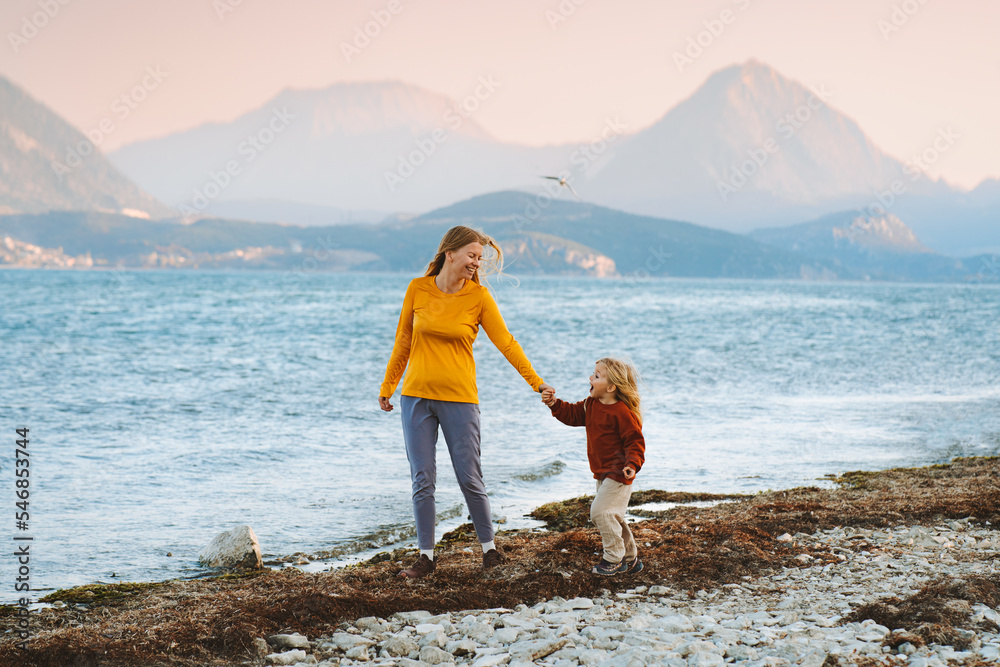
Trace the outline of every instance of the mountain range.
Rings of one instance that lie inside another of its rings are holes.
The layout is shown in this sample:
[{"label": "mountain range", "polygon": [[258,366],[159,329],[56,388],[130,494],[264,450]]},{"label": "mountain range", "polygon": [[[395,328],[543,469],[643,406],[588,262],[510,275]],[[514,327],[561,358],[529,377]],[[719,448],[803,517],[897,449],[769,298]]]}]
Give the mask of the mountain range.
[{"label": "mountain range", "polygon": [[[304,236],[335,238],[351,253],[326,268],[406,268],[406,251],[394,255],[395,234],[425,241],[444,221],[469,220],[503,239],[524,270],[624,276],[639,269],[660,242],[673,259],[655,259],[661,275],[963,280],[974,274],[969,257],[1000,250],[1000,181],[989,180],[963,193],[880,151],[854,122],[834,109],[835,92],[804,87],[756,60],[715,72],[692,96],[643,130],[609,117],[589,144],[528,147],[499,142],[476,122],[475,107],[486,104],[498,83],[482,78],[474,95],[459,102],[417,87],[395,82],[339,84],[320,90],[286,90],[264,105],[231,122],[213,124],[124,147],[106,159],[99,150],[100,133],[82,133],[11,83],[0,77],[0,226],[10,234],[9,253],[40,252],[93,247],[98,264],[282,266],[294,261]],[[563,175],[587,203],[577,201],[570,189],[538,176]],[[938,146],[944,150],[953,136],[943,127]],[[517,214],[534,206],[538,215]],[[117,233],[119,247],[106,247]],[[381,249],[363,237],[387,243]]]},{"label": "mountain range", "polygon": [[[459,102],[418,87],[397,82],[337,84],[321,90],[286,90],[259,108],[231,122],[208,124],[188,131],[126,146],[111,154],[111,160],[142,187],[172,206],[190,206],[229,159],[241,160],[238,146],[263,131],[277,111],[295,116],[240,175],[195,214],[218,214],[210,207],[231,200],[269,199],[339,209],[415,212],[431,210],[479,194],[510,189],[539,191],[542,175],[565,175],[584,201],[643,215],[682,220],[742,233],[758,228],[794,224],[846,209],[865,214],[893,214],[902,219],[935,251],[960,256],[1000,249],[998,182],[988,181],[969,193],[928,177],[915,162],[904,162],[881,151],[854,121],[836,109],[837,93],[820,86],[810,88],[755,60],[714,72],[697,91],[647,128],[634,128],[616,116],[605,119],[589,143],[529,147],[498,141],[478,124],[468,99]],[[945,152],[957,139],[949,127],[941,127],[931,139]],[[475,106],[489,105],[487,87]],[[302,222],[291,210],[284,220]]]},{"label": "mountain range", "polygon": [[[540,274],[615,276],[636,280],[657,276],[747,278],[922,280],[972,282],[996,281],[997,274],[978,270],[987,258],[951,259],[925,248],[906,225],[894,218],[861,220],[847,213],[794,227],[760,231],[751,237],[679,221],[635,215],[590,204],[552,200],[520,191],[506,191],[475,197],[408,220],[315,227],[206,218],[187,224],[171,221],[150,221],[116,214],[72,212],[0,216],[0,236],[28,245],[35,266],[46,247],[54,265],[70,256],[97,266],[262,269],[313,271],[359,270],[422,272],[445,230],[459,223],[483,229],[502,244],[509,272],[515,275]],[[7,244],[12,253],[20,250],[14,243]]]}]

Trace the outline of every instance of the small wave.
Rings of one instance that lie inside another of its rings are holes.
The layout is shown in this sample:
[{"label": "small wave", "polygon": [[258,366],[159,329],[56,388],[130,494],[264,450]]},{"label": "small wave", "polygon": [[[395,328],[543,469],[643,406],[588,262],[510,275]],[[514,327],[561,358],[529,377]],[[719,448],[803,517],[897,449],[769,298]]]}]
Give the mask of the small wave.
[{"label": "small wave", "polygon": [[[310,561],[337,559],[399,543],[414,538],[416,534],[416,528],[413,520],[403,523],[383,525],[378,527],[375,531],[348,541],[340,546],[310,554],[296,553],[291,555],[274,558],[271,562],[293,562],[302,556],[306,556]],[[464,510],[464,505],[456,505],[436,515],[438,523],[461,516]]]},{"label": "small wave", "polygon": [[560,474],[566,469],[566,464],[560,460],[556,460],[545,465],[534,471],[517,474],[513,476],[516,480],[531,482],[555,476]]}]

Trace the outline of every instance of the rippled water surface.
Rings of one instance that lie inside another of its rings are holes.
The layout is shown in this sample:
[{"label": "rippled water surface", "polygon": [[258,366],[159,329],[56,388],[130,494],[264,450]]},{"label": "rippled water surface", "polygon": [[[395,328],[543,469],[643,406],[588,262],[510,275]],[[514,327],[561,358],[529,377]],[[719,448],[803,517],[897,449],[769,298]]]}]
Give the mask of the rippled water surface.
[{"label": "rippled water surface", "polygon": [[[156,579],[197,574],[197,552],[221,531],[248,522],[260,538],[265,557],[352,551],[410,537],[409,478],[398,414],[379,411],[377,396],[408,277],[399,275],[189,272],[77,272],[0,270],[0,436],[9,440],[0,467],[11,491],[15,426],[31,428],[32,586],[50,588],[100,581]],[[986,286],[671,280],[626,281],[533,277],[495,287],[504,318],[542,376],[568,401],[584,398],[594,359],[610,354],[629,354],[645,377],[647,459],[636,488],[748,492],[810,484],[827,473],[943,461],[955,456],[997,453],[1000,441],[1000,289]],[[523,512],[541,503],[592,491],[582,431],[558,424],[483,334],[476,346],[483,428],[483,467],[496,514],[510,526],[528,525]],[[466,520],[443,442],[439,450],[438,504],[444,530]],[[4,581],[13,581],[13,559],[3,559]],[[12,507],[5,531],[15,533]]]}]

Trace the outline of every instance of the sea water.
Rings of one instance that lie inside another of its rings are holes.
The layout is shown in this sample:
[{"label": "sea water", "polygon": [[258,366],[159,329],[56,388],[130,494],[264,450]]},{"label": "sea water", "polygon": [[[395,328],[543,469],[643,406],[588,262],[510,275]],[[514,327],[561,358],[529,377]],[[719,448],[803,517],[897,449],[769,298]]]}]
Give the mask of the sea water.
[{"label": "sea water", "polygon": [[[198,553],[217,534],[242,523],[253,526],[267,561],[297,553],[334,557],[413,540],[410,485],[399,414],[380,411],[377,399],[409,275],[266,272],[0,270],[0,480],[8,509],[0,527],[9,536],[31,536],[31,585],[37,597],[46,590],[88,583],[163,579],[199,575]],[[996,286],[659,279],[642,280],[536,277],[494,283],[495,297],[509,327],[542,377],[567,401],[583,400],[596,358],[627,354],[642,373],[647,459],[634,488],[744,493],[806,485],[828,485],[823,476],[850,470],[922,465],[962,456],[995,454],[1000,447],[1000,290]],[[499,528],[535,525],[523,514],[541,503],[593,492],[582,429],[560,424],[482,332],[475,345],[482,424],[482,466]],[[438,453],[438,534],[468,520],[442,438]],[[30,520],[25,531],[15,528],[14,464],[17,427],[30,428]],[[15,558],[0,558],[4,602],[14,600]]]}]

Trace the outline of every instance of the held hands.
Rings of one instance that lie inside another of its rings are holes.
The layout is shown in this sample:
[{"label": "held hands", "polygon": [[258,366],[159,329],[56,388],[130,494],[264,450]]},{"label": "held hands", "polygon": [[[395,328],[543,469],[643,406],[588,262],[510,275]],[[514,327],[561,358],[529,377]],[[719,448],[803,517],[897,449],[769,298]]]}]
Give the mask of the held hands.
[{"label": "held hands", "polygon": [[539,386],[542,402],[547,406],[551,407],[555,401],[555,389],[544,383]]},{"label": "held hands", "polygon": [[626,466],[623,470],[623,474],[626,479],[631,479],[635,478],[636,474],[635,470],[630,466]]},{"label": "held hands", "polygon": [[390,401],[391,397],[387,397],[379,396],[379,402],[380,408],[384,411],[389,412],[393,410],[393,406]]}]

